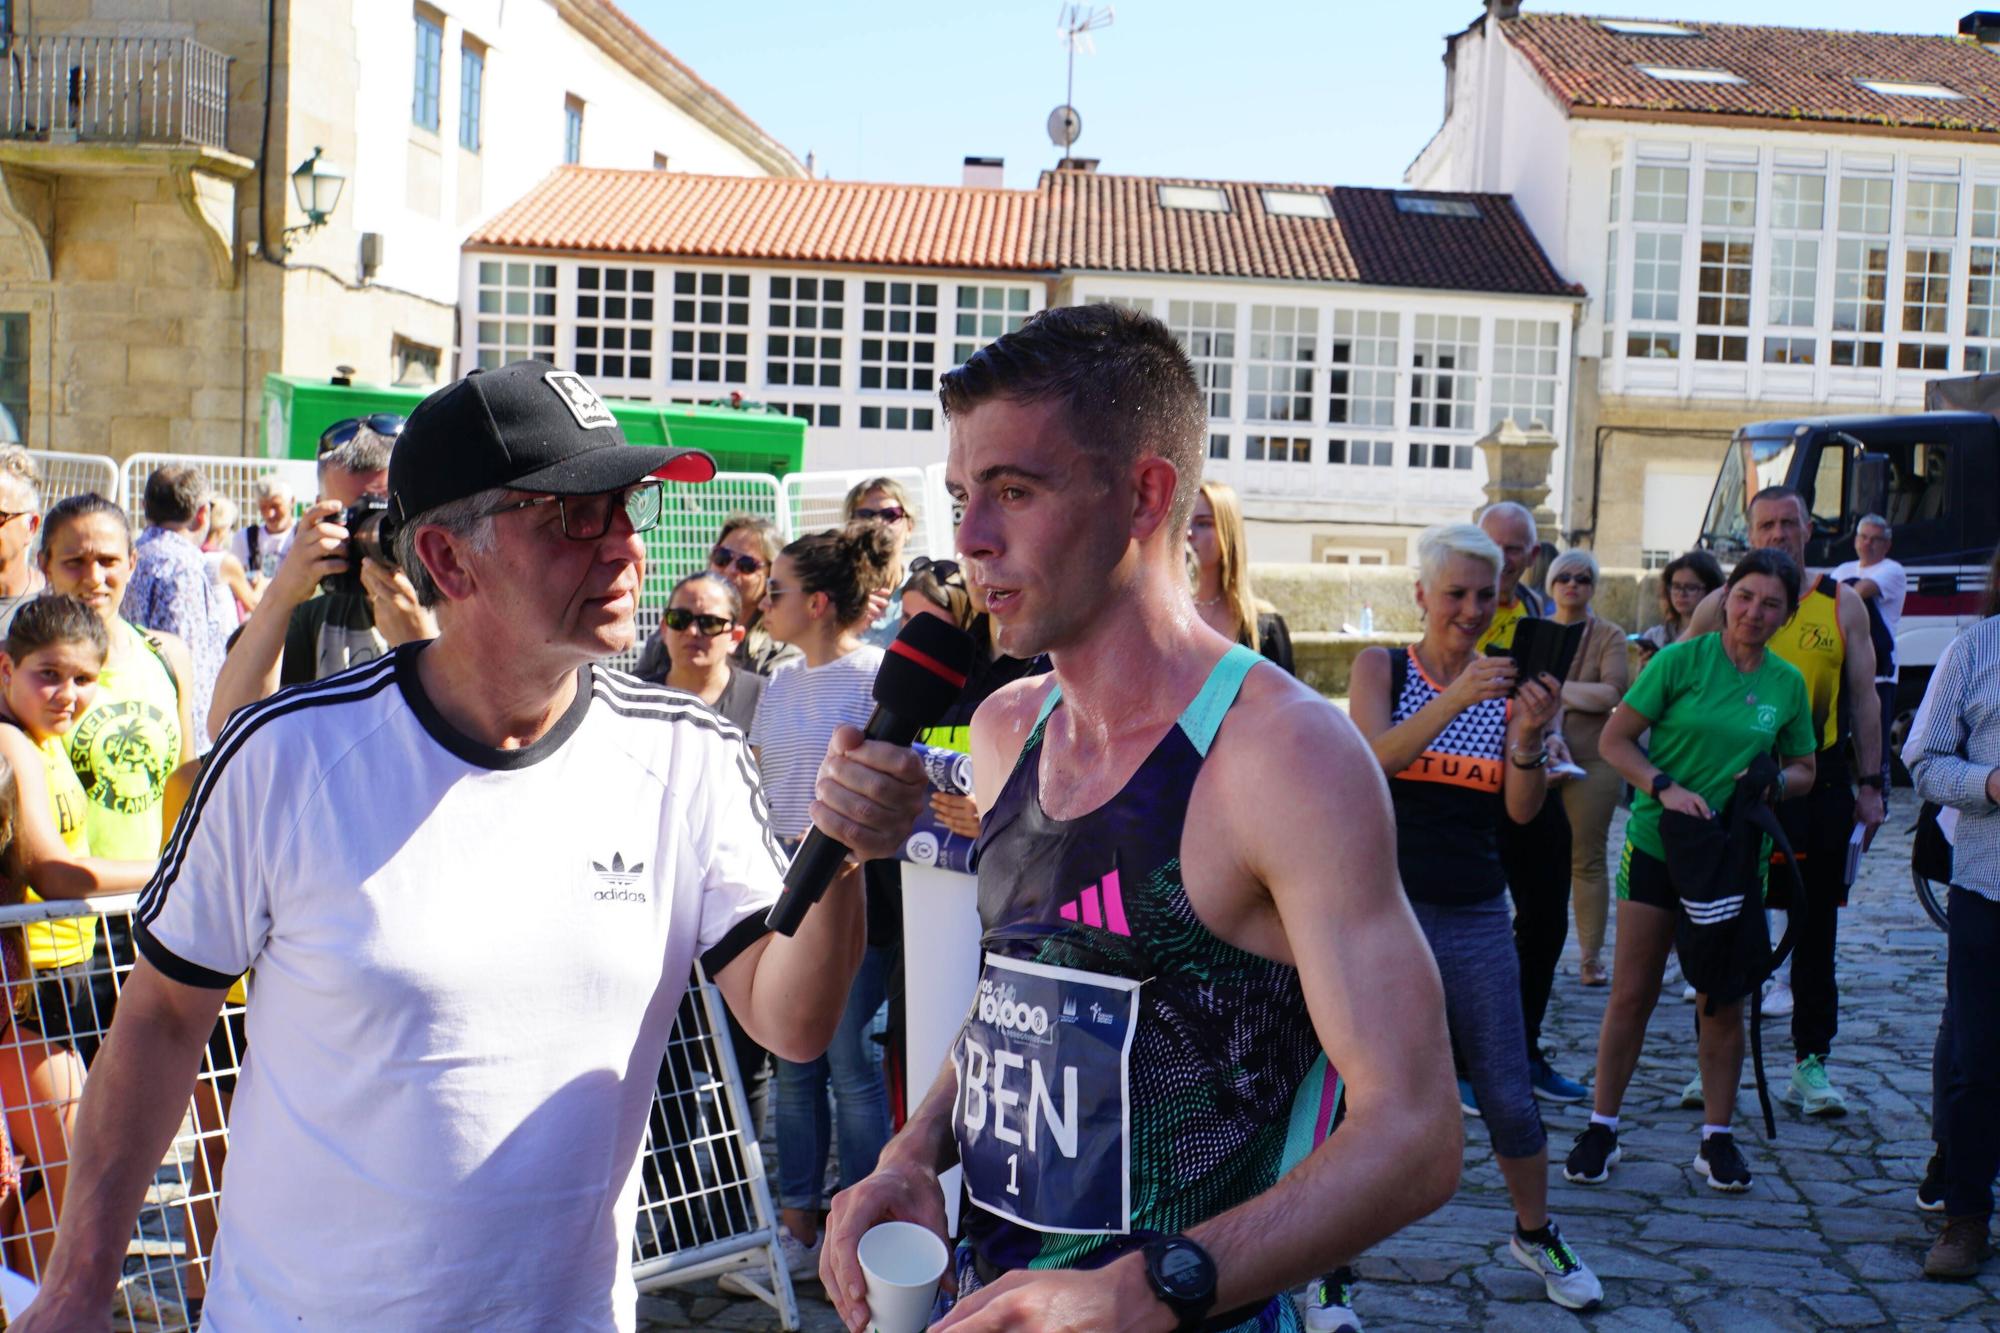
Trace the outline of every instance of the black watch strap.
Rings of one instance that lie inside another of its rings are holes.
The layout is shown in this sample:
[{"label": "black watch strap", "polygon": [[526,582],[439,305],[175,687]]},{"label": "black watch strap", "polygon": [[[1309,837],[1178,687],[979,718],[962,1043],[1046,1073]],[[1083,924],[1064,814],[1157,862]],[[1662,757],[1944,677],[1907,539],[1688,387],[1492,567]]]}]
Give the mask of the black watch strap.
[{"label": "black watch strap", "polygon": [[1185,1236],[1175,1235],[1147,1242],[1143,1250],[1148,1280],[1156,1296],[1176,1314],[1179,1330],[1199,1330],[1205,1326],[1206,1316],[1215,1303],[1217,1275],[1214,1261],[1199,1244]]},{"label": "black watch strap", "polygon": [[1884,789],[1885,785],[1883,776],[1879,773],[1863,773],[1856,780],[1860,787],[1873,787],[1879,789]]},{"label": "black watch strap", "polygon": [[1651,786],[1651,794],[1656,800],[1666,789],[1673,784],[1673,779],[1664,771],[1658,771],[1652,781]]}]

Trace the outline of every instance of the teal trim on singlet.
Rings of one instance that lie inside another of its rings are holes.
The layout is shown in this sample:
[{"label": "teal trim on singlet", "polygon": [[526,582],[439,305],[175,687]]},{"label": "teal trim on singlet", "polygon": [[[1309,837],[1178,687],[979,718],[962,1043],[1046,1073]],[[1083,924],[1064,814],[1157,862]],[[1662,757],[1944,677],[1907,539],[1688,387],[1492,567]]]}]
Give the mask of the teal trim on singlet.
[{"label": "teal trim on singlet", "polygon": [[1314,1150],[1337,1124],[1344,1110],[1344,1080],[1330,1069],[1323,1051],[1308,1071],[1294,1098],[1279,1173],[1288,1172]]},{"label": "teal trim on singlet", "polygon": [[[1214,666],[1201,689],[1179,718],[1177,724],[1186,735],[1199,755],[1206,756],[1223,721],[1234,702],[1244,679],[1253,667],[1266,659],[1245,645],[1232,646]],[[1038,733],[1061,700],[1061,685],[1055,683],[1039,708],[1032,731]]]}]

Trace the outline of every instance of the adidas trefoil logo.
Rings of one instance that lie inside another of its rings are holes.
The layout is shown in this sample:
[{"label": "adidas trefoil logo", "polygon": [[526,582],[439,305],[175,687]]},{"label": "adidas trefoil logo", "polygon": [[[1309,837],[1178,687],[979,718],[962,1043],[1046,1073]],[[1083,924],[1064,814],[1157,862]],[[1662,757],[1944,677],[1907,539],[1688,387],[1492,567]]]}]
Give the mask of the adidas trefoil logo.
[{"label": "adidas trefoil logo", "polygon": [[628,867],[619,853],[614,853],[609,866],[593,861],[591,865],[596,877],[603,886],[593,894],[594,901],[612,901],[645,902],[651,900],[646,892],[634,889],[644,869],[644,862],[635,862]]}]

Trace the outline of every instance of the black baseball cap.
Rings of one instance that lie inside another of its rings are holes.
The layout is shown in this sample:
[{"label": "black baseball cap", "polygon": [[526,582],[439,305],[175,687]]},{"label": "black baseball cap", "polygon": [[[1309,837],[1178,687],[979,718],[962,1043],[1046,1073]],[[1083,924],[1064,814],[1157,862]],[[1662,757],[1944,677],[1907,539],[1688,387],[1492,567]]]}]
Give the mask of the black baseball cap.
[{"label": "black baseball cap", "polygon": [[496,487],[559,495],[588,495],[617,490],[649,477],[686,482],[707,482],[716,475],[716,462],[707,454],[695,449],[628,445],[613,414],[580,376],[542,361],[529,360],[471,373],[427,396],[410,414],[391,457],[388,479],[391,512],[399,523],[435,507]]}]

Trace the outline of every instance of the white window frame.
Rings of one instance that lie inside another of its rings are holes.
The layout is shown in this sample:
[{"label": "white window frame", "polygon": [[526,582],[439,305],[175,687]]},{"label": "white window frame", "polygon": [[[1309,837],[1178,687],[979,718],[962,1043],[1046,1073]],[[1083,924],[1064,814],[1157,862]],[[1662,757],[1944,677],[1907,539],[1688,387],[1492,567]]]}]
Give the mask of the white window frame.
[{"label": "white window frame", "polygon": [[594,381],[633,381],[650,386],[664,381],[664,369],[657,337],[659,303],[658,271],[654,266],[580,261],[574,268],[574,288],[570,300],[572,357],[569,364],[578,374]]},{"label": "white window frame", "polygon": [[1318,307],[1253,304],[1250,308],[1250,326],[1246,356],[1245,422],[1311,424],[1314,419],[1314,372],[1318,343]]},{"label": "white window frame", "polygon": [[1333,334],[1329,342],[1328,425],[1345,429],[1395,429],[1400,357],[1401,312],[1389,311],[1338,309],[1333,312]]},{"label": "white window frame", "polygon": [[671,269],[662,298],[666,309],[667,349],[663,382],[671,389],[700,396],[747,390],[751,380],[753,308],[751,274],[737,269]]},{"label": "white window frame", "polygon": [[529,259],[481,259],[477,261],[473,339],[473,365],[490,370],[513,361],[530,358],[556,360],[557,352],[560,266],[552,262]]},{"label": "white window frame", "polygon": [[1477,398],[1480,379],[1479,344],[1483,320],[1480,316],[1418,314],[1414,321],[1414,337],[1411,345],[1409,426],[1418,432],[1465,431],[1476,429]]},{"label": "white window frame", "polygon": [[952,283],[953,324],[952,366],[962,365],[984,346],[1007,333],[1018,330],[1034,312],[1034,294],[1031,288],[1013,284]]},{"label": "white window frame", "polygon": [[1238,307],[1236,302],[1170,298],[1167,323],[1182,344],[1196,372],[1211,421],[1233,421]]}]

